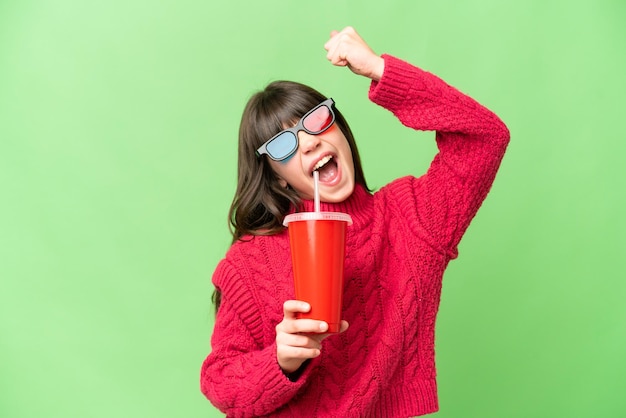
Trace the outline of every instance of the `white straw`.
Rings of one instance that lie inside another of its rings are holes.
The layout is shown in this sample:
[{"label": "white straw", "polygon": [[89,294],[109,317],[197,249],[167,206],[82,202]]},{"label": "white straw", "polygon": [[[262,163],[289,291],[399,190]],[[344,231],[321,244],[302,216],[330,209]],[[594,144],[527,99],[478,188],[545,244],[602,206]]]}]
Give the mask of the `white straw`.
[{"label": "white straw", "polygon": [[316,169],[313,173],[314,179],[314,202],[315,212],[320,212],[320,207],[319,186],[319,173]]}]

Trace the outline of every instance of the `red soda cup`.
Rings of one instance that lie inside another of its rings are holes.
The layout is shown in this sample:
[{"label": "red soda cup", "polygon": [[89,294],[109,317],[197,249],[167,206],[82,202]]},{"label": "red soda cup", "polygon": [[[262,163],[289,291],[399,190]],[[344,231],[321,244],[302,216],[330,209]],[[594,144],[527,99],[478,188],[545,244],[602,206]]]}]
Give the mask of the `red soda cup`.
[{"label": "red soda cup", "polygon": [[346,226],[353,224],[351,218],[348,214],[336,212],[300,212],[286,216],[283,224],[288,227],[294,279],[295,295],[297,300],[301,300],[310,304],[311,308],[308,313],[298,313],[297,318],[307,318],[325,321],[328,325],[328,333],[339,333],[341,322],[342,299],[343,293]]}]

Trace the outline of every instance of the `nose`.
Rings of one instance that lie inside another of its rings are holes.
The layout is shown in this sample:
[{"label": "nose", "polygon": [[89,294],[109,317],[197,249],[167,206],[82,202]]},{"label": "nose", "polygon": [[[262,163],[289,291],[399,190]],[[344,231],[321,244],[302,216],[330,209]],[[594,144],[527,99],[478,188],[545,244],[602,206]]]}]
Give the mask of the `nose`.
[{"label": "nose", "polygon": [[311,135],[301,130],[298,134],[299,146],[302,153],[306,154],[311,152],[315,150],[321,143],[321,138],[317,135]]}]

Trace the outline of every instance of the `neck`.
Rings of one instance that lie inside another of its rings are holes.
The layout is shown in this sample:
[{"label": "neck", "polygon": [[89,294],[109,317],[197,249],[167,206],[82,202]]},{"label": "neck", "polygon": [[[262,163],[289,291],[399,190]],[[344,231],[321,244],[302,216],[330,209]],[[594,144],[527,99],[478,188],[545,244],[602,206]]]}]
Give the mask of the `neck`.
[{"label": "neck", "polygon": [[[357,184],[352,194],[345,201],[334,203],[320,201],[320,211],[325,212],[340,212],[349,214],[352,218],[355,225],[367,220],[370,215],[366,209],[371,204],[371,195],[362,185]],[[305,212],[312,212],[315,210],[314,205],[314,200],[302,200],[302,207],[300,211]]]}]

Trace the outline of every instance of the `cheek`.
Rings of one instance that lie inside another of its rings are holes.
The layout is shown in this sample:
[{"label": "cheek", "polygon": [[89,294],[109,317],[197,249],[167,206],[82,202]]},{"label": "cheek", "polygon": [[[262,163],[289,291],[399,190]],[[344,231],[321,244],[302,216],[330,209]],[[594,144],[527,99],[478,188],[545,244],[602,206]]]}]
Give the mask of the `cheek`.
[{"label": "cheek", "polygon": [[282,162],[270,161],[270,166],[277,177],[286,181],[289,182],[290,177],[293,177],[293,175],[296,171],[298,167],[297,158],[296,154],[287,160]]},{"label": "cheek", "polygon": [[349,143],[346,137],[339,127],[335,124],[329,131],[332,131],[333,137],[333,141],[336,147],[339,148],[343,148],[345,151],[346,149],[350,152],[351,148]]}]

